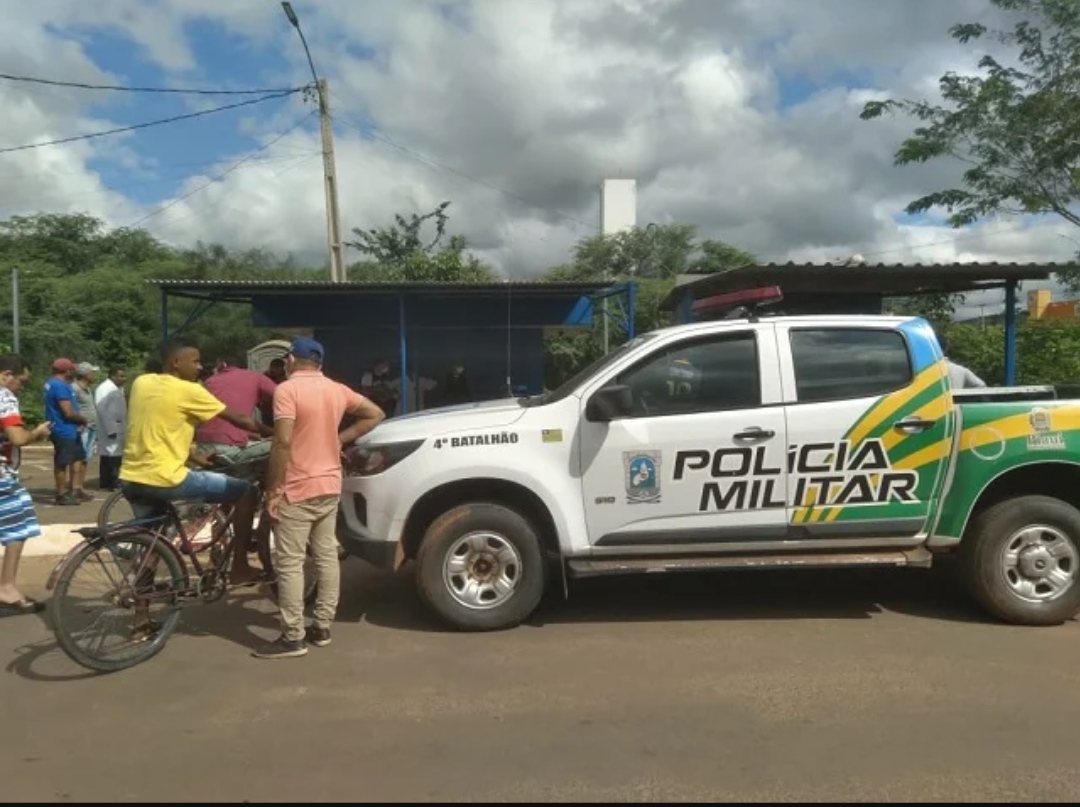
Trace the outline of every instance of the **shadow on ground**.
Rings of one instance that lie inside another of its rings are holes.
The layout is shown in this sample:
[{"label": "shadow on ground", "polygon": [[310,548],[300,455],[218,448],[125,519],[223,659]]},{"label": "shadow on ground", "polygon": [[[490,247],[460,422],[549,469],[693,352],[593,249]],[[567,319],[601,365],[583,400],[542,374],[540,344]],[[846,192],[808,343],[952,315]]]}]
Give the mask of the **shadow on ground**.
[{"label": "shadow on ground", "polygon": [[[247,650],[251,650],[275,635],[279,628],[276,610],[270,601],[255,588],[239,589],[220,602],[204,605],[191,603],[183,609],[179,624],[169,641],[181,636],[201,638],[214,637],[229,641]],[[48,638],[17,648],[15,657],[6,667],[7,671],[31,681],[42,682],[76,681],[108,674],[88,670],[67,657],[55,640],[47,614],[40,614],[39,618],[48,634]]]},{"label": "shadow on ground", "polygon": [[[537,628],[552,624],[726,620],[866,619],[887,611],[921,618],[968,623],[993,623],[970,599],[961,584],[952,558],[941,558],[933,569],[767,570],[642,575],[569,581],[570,598],[564,600],[561,580],[554,580],[538,611],[526,624]],[[349,560],[343,571],[343,591],[337,619],[347,622],[365,621],[388,628],[415,631],[438,631],[442,629],[417,598],[411,564],[391,575],[367,568],[361,562]]]},{"label": "shadow on ground", "polygon": [[[685,573],[570,581],[570,599],[563,600],[561,581],[554,581],[538,611],[525,625],[537,629],[559,624],[712,621],[870,619],[887,611],[923,619],[968,623],[992,623],[970,599],[962,588],[952,559],[941,559],[933,569],[755,571],[714,573]],[[393,574],[376,570],[359,560],[349,559],[342,566],[342,593],[337,623],[366,623],[393,630],[441,633],[444,629],[427,611],[416,594],[412,564]],[[275,635],[279,626],[276,609],[261,590],[252,588],[235,591],[218,604],[186,606],[176,635],[222,638],[248,650]],[[78,680],[95,675],[68,660],[49,635],[50,639],[21,648],[7,670],[34,681]]]}]

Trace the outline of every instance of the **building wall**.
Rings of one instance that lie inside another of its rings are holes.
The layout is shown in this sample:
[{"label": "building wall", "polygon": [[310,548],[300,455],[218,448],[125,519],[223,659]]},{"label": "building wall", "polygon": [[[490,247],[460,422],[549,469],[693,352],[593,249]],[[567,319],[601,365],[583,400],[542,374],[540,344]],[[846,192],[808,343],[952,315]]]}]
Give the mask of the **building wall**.
[{"label": "building wall", "polygon": [[1077,319],[1080,315],[1080,300],[1052,301],[1052,291],[1048,289],[1033,290],[1028,293],[1027,310],[1030,319]]}]

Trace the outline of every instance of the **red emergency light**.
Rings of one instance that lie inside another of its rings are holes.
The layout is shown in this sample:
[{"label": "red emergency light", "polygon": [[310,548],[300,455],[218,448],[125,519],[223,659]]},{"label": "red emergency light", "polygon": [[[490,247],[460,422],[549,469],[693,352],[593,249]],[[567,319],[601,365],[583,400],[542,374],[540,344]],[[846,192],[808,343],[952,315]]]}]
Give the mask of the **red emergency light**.
[{"label": "red emergency light", "polygon": [[691,310],[693,314],[699,314],[727,309],[734,309],[739,307],[754,308],[777,303],[783,300],[782,289],[778,286],[769,286],[716,295],[698,300],[692,303]]}]

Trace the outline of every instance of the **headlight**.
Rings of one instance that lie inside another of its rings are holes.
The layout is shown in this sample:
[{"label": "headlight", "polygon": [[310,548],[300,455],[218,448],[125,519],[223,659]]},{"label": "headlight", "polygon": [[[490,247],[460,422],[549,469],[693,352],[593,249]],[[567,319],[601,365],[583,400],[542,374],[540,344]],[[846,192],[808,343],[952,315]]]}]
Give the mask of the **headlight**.
[{"label": "headlight", "polygon": [[426,441],[420,440],[383,444],[355,445],[344,451],[344,470],[347,475],[360,477],[376,475],[383,472],[415,452]]}]

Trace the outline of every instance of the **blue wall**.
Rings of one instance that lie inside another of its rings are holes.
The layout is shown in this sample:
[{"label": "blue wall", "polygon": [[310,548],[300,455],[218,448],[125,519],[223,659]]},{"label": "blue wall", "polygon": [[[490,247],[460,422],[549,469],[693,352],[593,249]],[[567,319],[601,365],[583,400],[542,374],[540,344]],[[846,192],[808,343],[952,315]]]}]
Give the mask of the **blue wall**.
[{"label": "blue wall", "polygon": [[[474,400],[484,400],[507,397],[507,329],[497,330],[464,329],[458,330],[415,329],[407,332],[407,364],[409,373],[441,382],[454,363],[464,362]],[[399,332],[386,328],[315,328],[315,336],[327,350],[326,371],[328,375],[355,388],[359,386],[361,376],[379,357],[387,360],[395,377],[400,373]],[[528,394],[540,393],[543,385],[544,354],[541,329],[516,329],[510,332],[510,371],[513,387],[525,386]]]},{"label": "blue wall", "polygon": [[[542,391],[544,366],[543,327],[565,325],[590,326],[593,307],[575,295],[536,295],[514,297],[512,286],[505,294],[405,294],[408,373],[441,382],[454,363],[463,361],[475,401],[506,397],[508,368],[513,388],[524,387],[527,395]],[[363,372],[379,357],[387,359],[395,376],[400,374],[399,295],[365,292],[362,296],[345,291],[328,293],[256,296],[252,303],[252,322],[257,327],[313,327],[315,336],[327,348],[326,373],[356,389]]]}]

